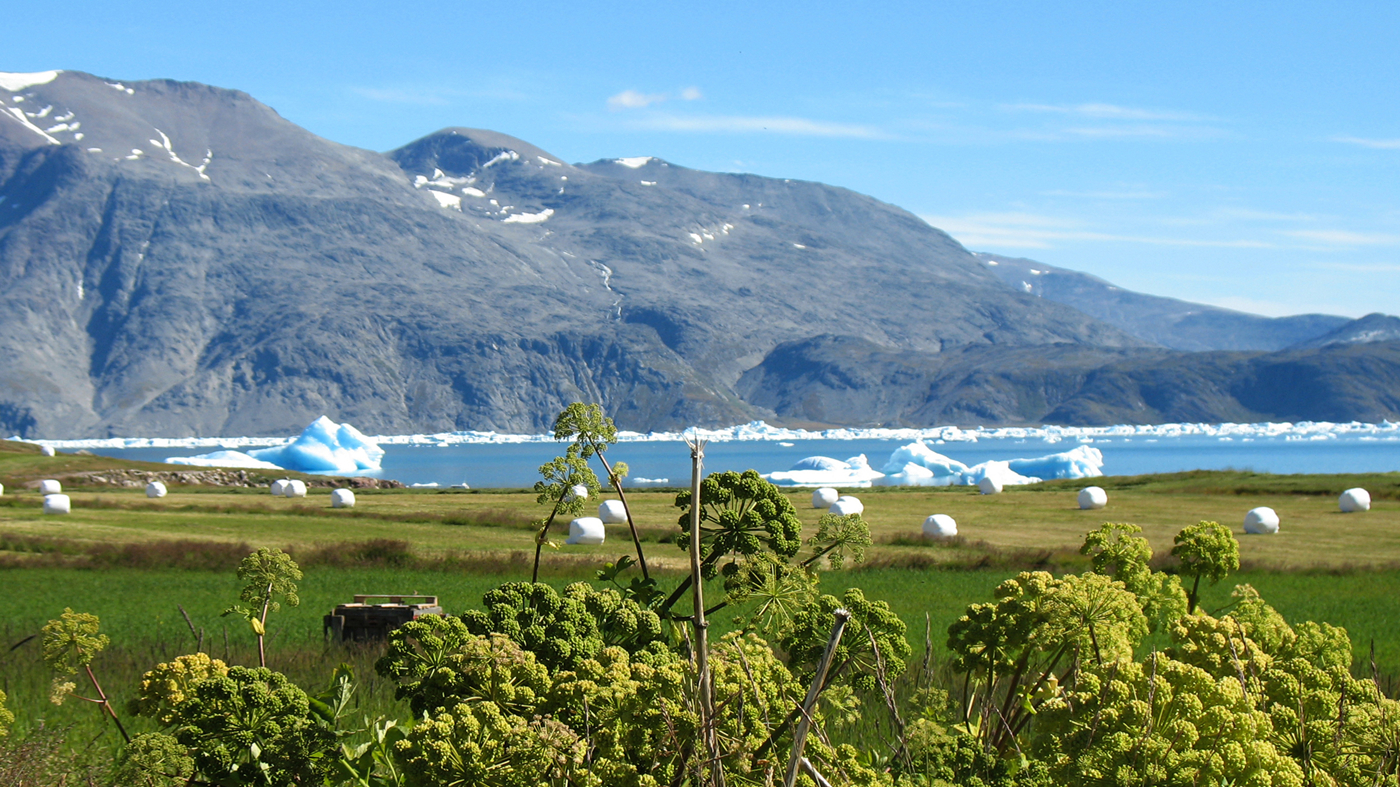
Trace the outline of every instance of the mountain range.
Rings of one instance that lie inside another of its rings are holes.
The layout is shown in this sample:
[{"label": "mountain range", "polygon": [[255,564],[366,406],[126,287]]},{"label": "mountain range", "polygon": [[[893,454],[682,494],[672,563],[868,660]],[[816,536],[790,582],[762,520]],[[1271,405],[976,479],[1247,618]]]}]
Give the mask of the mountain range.
[{"label": "mountain range", "polygon": [[911,213],[846,189],[810,182],[700,171],[646,156],[572,164],[521,140],[483,129],[447,128],[383,154],[318,138],[242,92],[167,80],[120,82],[73,71],[0,75],[0,352],[0,432],[34,437],[274,434],[295,431],[322,413],[373,434],[475,429],[539,433],[568,401],[598,401],[626,428],[642,430],[767,420],[792,424],[1078,423],[1287,419],[1376,420],[1400,416],[1400,320],[1376,314],[1358,321],[1320,315],[1270,319],[1119,290],[1093,277],[1028,261],[973,253]]}]

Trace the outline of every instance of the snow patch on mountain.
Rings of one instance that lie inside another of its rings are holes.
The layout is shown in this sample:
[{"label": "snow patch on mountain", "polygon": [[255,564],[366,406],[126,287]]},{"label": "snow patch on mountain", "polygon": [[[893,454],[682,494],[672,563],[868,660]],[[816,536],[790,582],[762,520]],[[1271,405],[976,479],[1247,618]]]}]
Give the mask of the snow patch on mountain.
[{"label": "snow patch on mountain", "polygon": [[43,85],[53,81],[63,71],[59,70],[52,70],[43,72],[21,73],[0,72],[0,88],[13,92],[17,92],[32,87]]},{"label": "snow patch on mountain", "polygon": [[652,161],[653,157],[649,156],[644,156],[640,157],[628,157],[615,159],[614,163],[630,168],[636,169],[641,167]]},{"label": "snow patch on mountain", "polygon": [[547,208],[538,213],[520,213],[510,215],[503,219],[503,223],[519,223],[530,224],[541,223],[547,220],[556,212],[552,208]]}]

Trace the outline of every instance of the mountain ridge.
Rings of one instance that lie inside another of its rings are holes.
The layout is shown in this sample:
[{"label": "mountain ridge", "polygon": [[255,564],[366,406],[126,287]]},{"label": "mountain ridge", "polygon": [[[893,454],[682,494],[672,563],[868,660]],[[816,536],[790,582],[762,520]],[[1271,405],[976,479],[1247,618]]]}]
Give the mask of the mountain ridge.
[{"label": "mountain ridge", "polygon": [[[745,397],[755,372],[778,348],[828,334],[919,357],[987,352],[992,348],[1080,347],[1075,363],[1129,351],[1153,352],[1149,342],[1072,307],[1014,290],[948,235],[894,205],[827,184],[692,170],[647,156],[570,165],[536,146],[494,131],[446,128],[383,154],[340,145],[299,128],[243,92],[164,80],[125,83],[63,71],[0,96],[0,349],[15,361],[0,370],[0,430],[25,436],[224,435],[294,431],[321,414],[379,433],[481,429],[539,433],[570,400],[598,401],[626,428],[645,430],[785,417],[779,410]],[[1012,418],[1031,410],[1010,401],[988,417]],[[855,406],[845,417],[858,422],[872,409]]]}]

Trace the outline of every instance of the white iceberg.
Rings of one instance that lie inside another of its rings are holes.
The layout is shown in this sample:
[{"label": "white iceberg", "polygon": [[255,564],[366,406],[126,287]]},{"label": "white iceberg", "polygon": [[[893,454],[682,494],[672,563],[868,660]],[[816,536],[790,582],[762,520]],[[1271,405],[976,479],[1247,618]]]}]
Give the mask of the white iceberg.
[{"label": "white iceberg", "polygon": [[[969,486],[974,485],[981,487],[983,481],[994,483],[999,487],[1037,483],[1041,481],[1040,477],[1024,476],[1012,469],[1011,462],[992,460],[975,465],[962,474],[962,483]],[[984,494],[989,494],[984,487]],[[998,487],[997,492],[1002,491]]]},{"label": "white iceberg", "polygon": [[778,486],[819,487],[869,487],[875,479],[881,478],[884,474],[871,468],[866,455],[862,454],[844,461],[822,456],[812,456],[799,461],[788,470],[764,474],[764,478]]},{"label": "white iceberg", "polygon": [[384,451],[376,443],[349,424],[336,424],[324,415],[309,424],[297,439],[286,445],[249,451],[249,455],[258,460],[271,463],[279,468],[311,473],[325,473],[346,474],[380,470]]},{"label": "white iceberg", "polygon": [[[959,476],[968,470],[968,465],[933,451],[922,439],[896,449],[882,470],[887,474],[909,474],[910,477],[932,479],[928,482],[913,484],[884,484],[891,485],[945,486],[960,484]],[[929,471],[927,476],[908,470],[911,464]]]},{"label": "white iceberg", "polygon": [[284,469],[278,465],[256,459],[248,454],[234,450],[223,450],[205,454],[186,457],[167,457],[164,463],[196,466],[253,469]]},{"label": "white iceberg", "polygon": [[950,481],[937,477],[932,471],[921,465],[911,462],[904,465],[896,472],[890,472],[887,464],[886,469],[886,475],[873,481],[873,486],[941,486],[950,485]]},{"label": "white iceberg", "polygon": [[1089,445],[1082,445],[1070,451],[1029,459],[1014,459],[1007,463],[1011,470],[1021,475],[1041,479],[1062,479],[1098,477],[1103,475],[1102,469],[1104,462],[1102,451]]}]

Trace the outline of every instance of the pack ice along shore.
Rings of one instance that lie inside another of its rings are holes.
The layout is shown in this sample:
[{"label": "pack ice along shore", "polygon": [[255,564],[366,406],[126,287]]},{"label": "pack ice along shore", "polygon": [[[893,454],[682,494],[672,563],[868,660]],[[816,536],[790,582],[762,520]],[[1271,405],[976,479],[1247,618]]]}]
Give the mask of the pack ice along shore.
[{"label": "pack ice along shore", "polygon": [[1384,315],[1265,318],[1119,290],[1094,278],[1030,261],[976,254],[905,210],[841,188],[808,182],[694,170],[642,154],[573,164],[517,138],[472,128],[447,128],[385,153],[354,149],[310,134],[243,92],[192,83],[126,80],[68,71],[0,75],[0,376],[0,432],[29,438],[182,437],[295,433],[322,413],[372,434],[540,433],[569,401],[599,401],[622,427],[644,433],[756,421],[813,428],[1332,421],[1400,420],[1400,321]]}]

